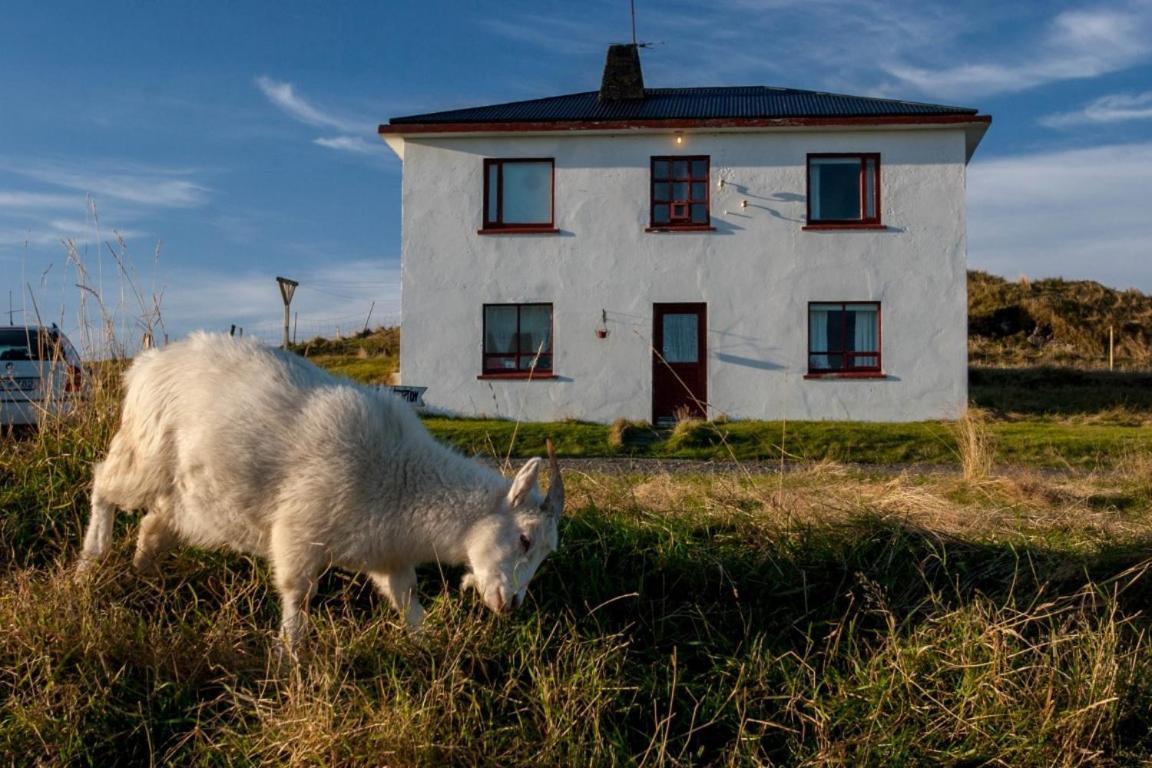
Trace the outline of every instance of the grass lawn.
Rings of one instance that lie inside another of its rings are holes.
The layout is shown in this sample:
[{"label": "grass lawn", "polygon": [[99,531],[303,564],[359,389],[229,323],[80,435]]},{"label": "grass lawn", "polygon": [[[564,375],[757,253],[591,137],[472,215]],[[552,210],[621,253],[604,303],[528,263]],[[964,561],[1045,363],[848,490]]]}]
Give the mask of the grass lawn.
[{"label": "grass lawn", "polygon": [[[424,421],[433,433],[468,453],[499,457],[541,455],[546,437],[552,437],[560,454],[573,457],[624,456],[751,461],[757,460],[779,461],[782,447],[787,461],[832,461],[887,465],[911,463],[954,464],[960,461],[954,426],[946,423],[873,424],[858,422],[723,422],[682,425],[678,431],[633,427],[647,438],[616,445],[612,439],[613,427],[575,422],[518,424],[508,421],[429,418]],[[1081,423],[1043,418],[1020,420],[990,420],[985,424],[996,462],[1049,467],[1073,466],[1084,468],[1114,465],[1136,452],[1152,450],[1152,429],[1132,423]]]},{"label": "grass lawn", "polygon": [[[786,422],[728,421],[683,424],[678,430],[654,430],[640,423],[607,426],[576,422],[517,424],[508,420],[426,418],[425,422],[434,433],[468,453],[500,457],[540,455],[546,438],[552,436],[561,454],[573,457],[621,456],[752,461],[780,461],[782,453],[787,461],[833,461],[867,464],[954,464],[960,461],[954,425],[942,422],[880,424],[857,422]],[[1152,374],[1058,369],[972,369],[970,391],[973,405],[982,411],[981,429],[986,432],[995,462],[1048,467],[1107,467],[1126,460],[1132,453],[1152,450]]]}]

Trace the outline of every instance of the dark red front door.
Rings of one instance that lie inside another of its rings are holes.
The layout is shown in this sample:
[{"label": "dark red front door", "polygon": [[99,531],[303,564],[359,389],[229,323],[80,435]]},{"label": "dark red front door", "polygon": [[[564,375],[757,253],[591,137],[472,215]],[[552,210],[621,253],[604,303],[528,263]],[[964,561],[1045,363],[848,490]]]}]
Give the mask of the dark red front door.
[{"label": "dark red front door", "polygon": [[666,422],[688,416],[706,418],[707,383],[706,358],[706,303],[667,303],[653,305],[654,326],[653,335],[653,423]]}]

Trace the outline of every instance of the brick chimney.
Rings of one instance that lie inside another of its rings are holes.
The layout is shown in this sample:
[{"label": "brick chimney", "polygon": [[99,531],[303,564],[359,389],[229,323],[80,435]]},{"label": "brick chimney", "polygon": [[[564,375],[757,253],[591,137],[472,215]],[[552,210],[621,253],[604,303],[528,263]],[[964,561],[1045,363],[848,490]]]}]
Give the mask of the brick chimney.
[{"label": "brick chimney", "polygon": [[637,44],[612,44],[608,49],[599,96],[600,101],[640,100],[645,97],[643,80]]}]

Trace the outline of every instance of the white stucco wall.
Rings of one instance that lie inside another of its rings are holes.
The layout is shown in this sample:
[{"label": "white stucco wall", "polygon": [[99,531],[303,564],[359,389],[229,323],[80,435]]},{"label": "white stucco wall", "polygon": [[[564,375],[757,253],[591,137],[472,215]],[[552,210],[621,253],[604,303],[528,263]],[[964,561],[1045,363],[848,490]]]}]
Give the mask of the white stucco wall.
[{"label": "white stucco wall", "polygon": [[[405,141],[403,184],[403,270],[401,374],[404,383],[429,387],[424,399],[433,407],[463,414],[546,420],[570,417],[603,422],[651,418],[652,358],[652,306],[654,302],[705,302],[708,308],[708,413],[732,418],[897,421],[958,417],[967,400],[965,209],[965,137],[961,129],[686,134],[681,147],[667,134],[431,138]],[[883,231],[805,231],[806,155],[818,152],[879,152],[881,157]],[[807,379],[808,301],[882,301],[883,380]],[[555,157],[555,235],[481,235],[484,157]],[[550,302],[554,304],[554,380],[480,380],[483,303]],[[675,154],[711,156],[712,233],[648,233],[650,157]],[[596,338],[602,308],[607,312],[609,337]]]}]

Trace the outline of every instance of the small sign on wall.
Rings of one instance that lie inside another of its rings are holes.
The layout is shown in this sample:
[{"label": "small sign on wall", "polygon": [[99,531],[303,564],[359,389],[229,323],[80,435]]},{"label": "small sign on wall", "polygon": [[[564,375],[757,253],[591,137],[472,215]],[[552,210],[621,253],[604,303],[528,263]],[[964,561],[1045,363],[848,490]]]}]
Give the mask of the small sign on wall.
[{"label": "small sign on wall", "polygon": [[426,407],[422,397],[428,387],[418,386],[386,385],[377,385],[377,389],[381,391],[387,392],[408,402],[416,408],[421,408]]}]

